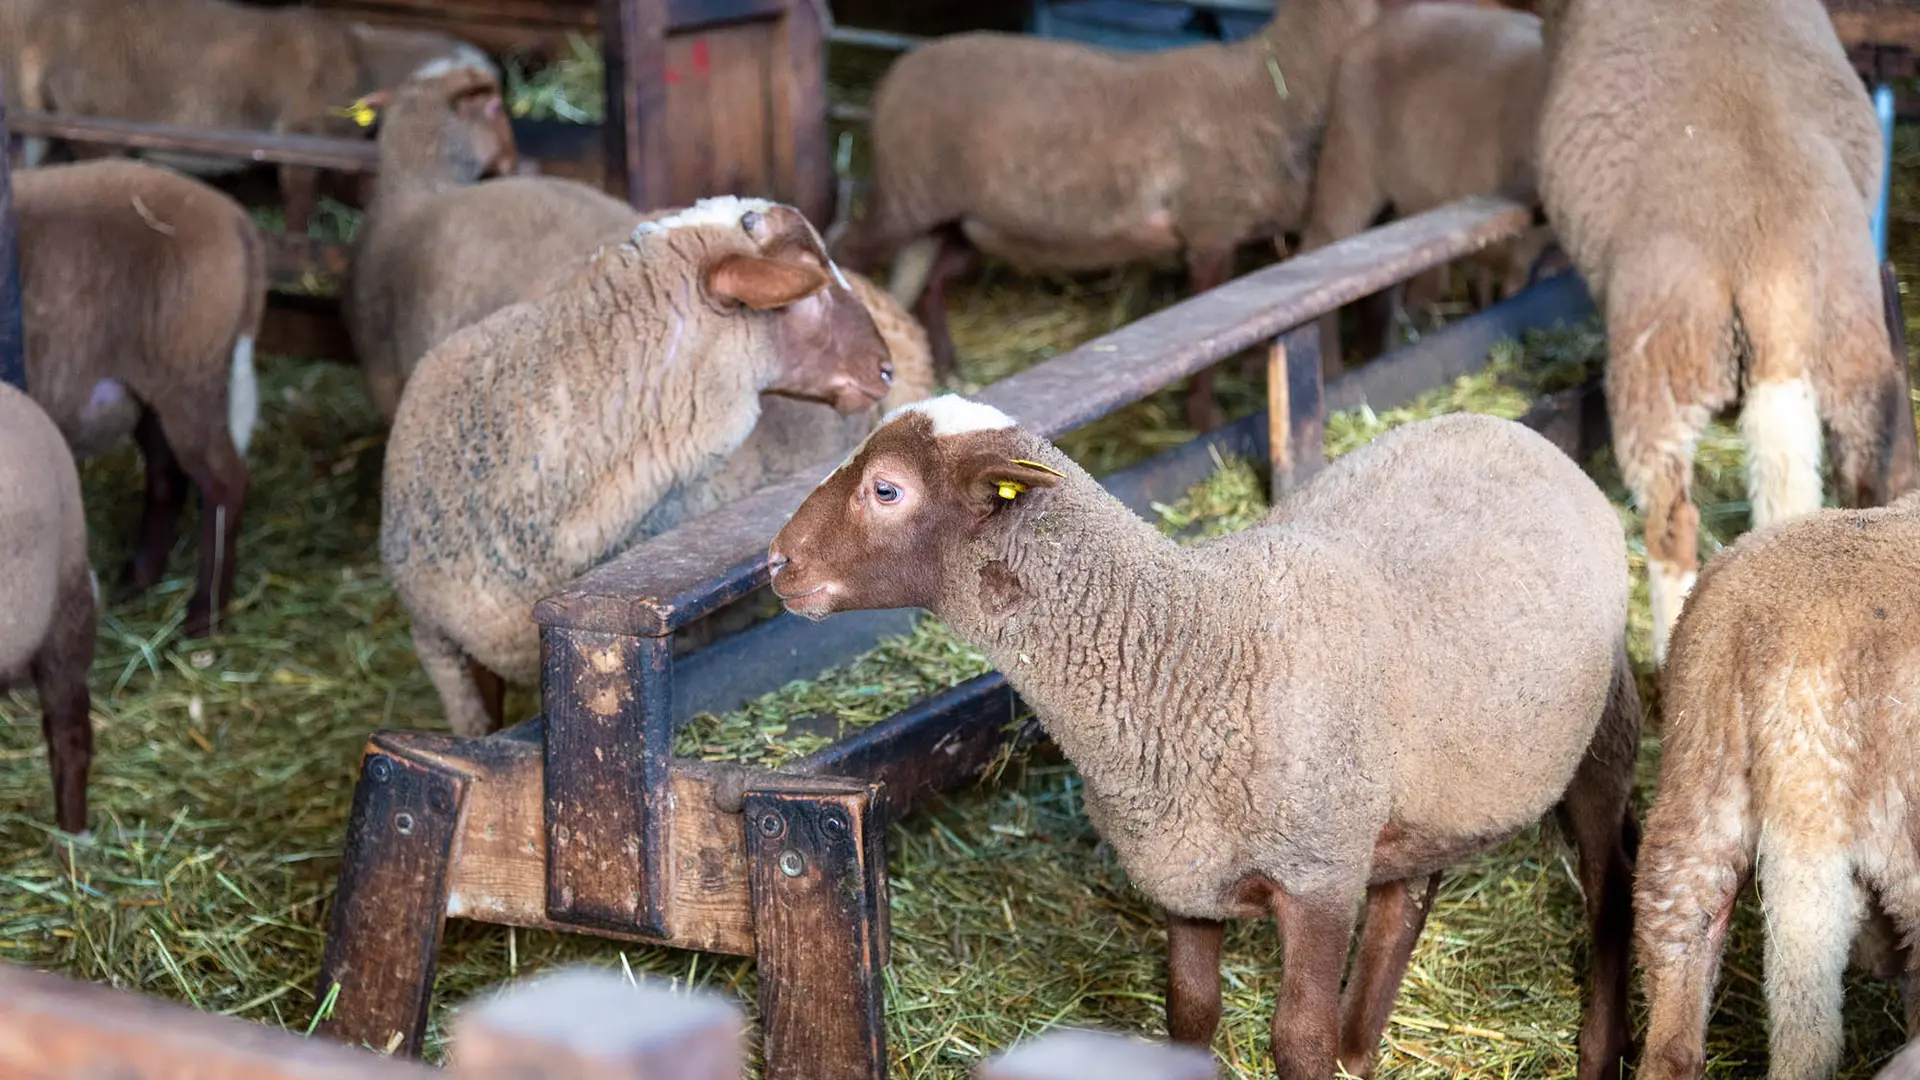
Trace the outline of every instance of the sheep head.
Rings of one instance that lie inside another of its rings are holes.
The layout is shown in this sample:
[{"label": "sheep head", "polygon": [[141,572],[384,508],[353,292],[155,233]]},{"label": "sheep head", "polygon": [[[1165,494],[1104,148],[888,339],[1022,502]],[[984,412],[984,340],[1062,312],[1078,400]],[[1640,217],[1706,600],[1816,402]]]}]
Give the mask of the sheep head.
[{"label": "sheep head", "polygon": [[869,310],[828,257],[814,227],[795,207],[766,201],[726,196],[708,199],[666,216],[649,215],[634,229],[633,240],[648,259],[661,251],[694,264],[704,300],[722,316],[763,321],[772,370],[763,391],[825,404],[845,413],[870,408],[886,396],[894,375],[890,353]]},{"label": "sheep head", "polygon": [[384,153],[396,151],[415,160],[423,154],[445,164],[462,181],[514,173],[519,155],[497,78],[471,65],[436,62],[428,65],[395,88],[379,90],[361,97],[352,108],[363,117],[370,111],[379,112],[379,141]]},{"label": "sheep head", "polygon": [[1029,458],[1046,444],[995,408],[949,394],[896,409],[799,507],[769,546],[774,590],[789,611],[817,621],[836,611],[914,607],[936,609],[947,548],[956,540],[979,536],[1016,508],[1060,483],[1061,473]]}]

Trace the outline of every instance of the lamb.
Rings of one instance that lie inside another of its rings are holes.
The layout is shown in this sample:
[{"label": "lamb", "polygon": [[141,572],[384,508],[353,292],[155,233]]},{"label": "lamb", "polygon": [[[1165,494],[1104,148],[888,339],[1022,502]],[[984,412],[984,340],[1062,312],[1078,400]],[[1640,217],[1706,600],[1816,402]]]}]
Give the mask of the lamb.
[{"label": "lamb", "polygon": [[648,510],[677,484],[696,482],[748,437],[759,417],[759,394],[768,391],[831,404],[842,413],[867,408],[886,394],[892,372],[873,319],[838,277],[813,226],[792,206],[723,196],[636,227],[630,241],[598,252],[564,283],[535,300],[507,306],[445,339],[421,361],[399,406],[386,452],[381,530],[382,566],[412,620],[415,646],[457,733],[476,736],[498,725],[502,681],[529,682],[537,675],[540,649],[532,604],[631,543]]},{"label": "lamb", "polygon": [[[1299,250],[1304,253],[1356,234],[1373,225],[1388,207],[1398,216],[1418,214],[1472,195],[1499,194],[1530,205],[1536,201],[1535,137],[1546,76],[1538,16],[1510,9],[1447,3],[1418,3],[1388,12],[1355,39],[1340,60]],[[1475,278],[1475,299],[1482,307],[1518,292],[1553,241],[1551,227],[1543,227],[1465,259]],[[1330,312],[1321,322],[1322,346],[1330,357],[1340,357],[1336,316]],[[1436,270],[1408,286],[1407,293],[1436,292]],[[1367,351],[1384,351],[1385,341],[1370,341]]]},{"label": "lamb", "polygon": [[[1914,737],[1920,694],[1920,615],[1908,601],[1920,588],[1920,493],[1911,493],[1882,508],[1820,511],[1746,534],[1708,563],[1677,622],[1662,679],[1663,751],[1658,791],[1649,813],[1635,902],[1650,1020],[1641,1076],[1652,1080],[1703,1075],[1705,1029],[1729,919],[1749,874],[1758,873],[1766,919],[1765,980],[1773,1080],[1831,1077],[1842,1049],[1842,977],[1872,890],[1899,943],[1920,934],[1920,844],[1916,840],[1920,743]],[[1907,994],[1907,1026],[1920,1027],[1920,1000]],[[1908,980],[1920,968],[1901,955]]]},{"label": "lamb", "polygon": [[138,590],[159,582],[176,539],[189,478],[201,497],[198,581],[188,605],[182,631],[193,638],[215,629],[233,594],[243,501],[250,481],[245,457],[260,408],[253,354],[266,297],[266,264],[261,238],[243,206],[203,182],[137,161],[109,159],[24,171],[13,176],[29,391],[82,459],[107,451],[131,433],[145,462],[146,496],[141,533],[125,577]]},{"label": "lamb", "polygon": [[[352,136],[359,129],[329,112],[426,66],[464,65],[498,73],[491,61],[474,46],[442,34],[350,22],[304,6],[266,8],[223,0],[0,0],[0,69],[4,69],[6,103],[49,112],[289,134]],[[289,230],[304,232],[317,198],[318,171],[303,166],[282,166],[279,173]],[[182,154],[148,153],[149,159],[204,176],[245,168],[244,162]],[[25,163],[37,166],[45,144],[28,144]]]},{"label": "lamb", "polygon": [[87,826],[87,778],[93,749],[87,674],[94,654],[96,625],[96,584],[87,559],[87,533],[78,472],[60,431],[31,399],[9,383],[0,382],[0,691],[31,678],[39,695],[53,781],[57,825],[67,833],[83,833]]},{"label": "lamb", "polygon": [[[1259,36],[1229,44],[1207,44],[1154,53],[1126,53],[1073,42],[987,32],[949,35],[904,55],[888,70],[873,94],[873,185],[869,212],[836,237],[834,256],[862,273],[897,255],[891,292],[907,304],[918,302],[942,379],[953,372],[954,354],[944,309],[944,283],[969,258],[962,241],[1025,272],[1077,272],[1184,253],[1191,288],[1199,293],[1229,277],[1237,245],[1295,230],[1303,223],[1318,134],[1326,115],[1338,53],[1376,17],[1380,0],[1287,0]],[[1195,376],[1186,411],[1194,427],[1209,431],[1223,419],[1208,370]]]},{"label": "lamb", "polygon": [[[1131,513],[1058,449],[987,405],[949,395],[898,410],[802,504],[769,546],[773,586],[789,611],[814,620],[842,610],[923,607],[991,659],[1082,773],[1089,816],[1138,888],[1169,912],[1168,1024],[1175,1041],[1208,1044],[1218,1021],[1221,920],[1273,914],[1284,940],[1284,974],[1271,1034],[1282,1080],[1324,1079],[1336,1064],[1366,1077],[1442,869],[1514,834],[1555,806],[1576,843],[1593,937],[1591,997],[1580,1038],[1580,1078],[1615,1075],[1628,1039],[1626,1003],[1633,826],[1628,813],[1641,714],[1623,643],[1629,589],[1623,530],[1604,496],[1570,459],[1522,424],[1463,414],[1404,425],[1336,461],[1251,529],[1183,549]],[[1338,988],[1359,901],[1368,905],[1359,957],[1342,999]]]},{"label": "lamb", "polygon": [[1609,343],[1607,390],[1615,456],[1643,517],[1657,660],[1664,662],[1667,638],[1697,574],[1697,515],[1690,494],[1692,448],[1713,414],[1739,403],[1754,525],[1789,520],[1822,506],[1822,427],[1826,431],[1841,501],[1854,506],[1882,504],[1913,488],[1918,460],[1894,444],[1911,420],[1901,358],[1891,350],[1868,221],[1883,171],[1881,139],[1869,100],[1818,0],[1709,0],[1677,6],[1657,0],[1547,0],[1542,6],[1549,73],[1540,129],[1541,195],[1560,240],[1604,313]]}]

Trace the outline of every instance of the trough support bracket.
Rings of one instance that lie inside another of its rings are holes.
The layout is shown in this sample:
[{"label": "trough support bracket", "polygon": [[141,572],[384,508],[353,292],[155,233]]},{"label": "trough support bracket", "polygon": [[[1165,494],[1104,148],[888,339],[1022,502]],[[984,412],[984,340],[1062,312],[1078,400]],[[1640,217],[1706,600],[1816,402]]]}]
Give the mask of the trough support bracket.
[{"label": "trough support bracket", "polygon": [[1269,348],[1267,378],[1272,501],[1276,502],[1305,483],[1324,466],[1324,390],[1318,320],[1303,324],[1280,335]]},{"label": "trough support bracket", "polygon": [[343,857],[317,989],[317,1001],[324,1004],[335,985],[339,987],[333,1013],[316,1030],[330,1038],[409,1056],[421,1053],[449,898],[452,852],[467,794],[467,777],[436,764],[409,757],[402,748],[405,733],[379,734],[369,742],[353,798]]},{"label": "trough support bracket", "polygon": [[870,783],[831,777],[768,779],[746,792],[743,800],[755,934],[756,963],[767,1080],[804,1080],[824,1076],[884,1080],[887,1074],[882,975],[889,939],[884,823],[878,811],[878,788]]},{"label": "trough support bracket", "polygon": [[547,899],[548,917],[556,923],[664,938],[671,937],[666,910],[666,833],[669,826],[672,668],[671,638],[611,634],[552,626],[541,627]]}]

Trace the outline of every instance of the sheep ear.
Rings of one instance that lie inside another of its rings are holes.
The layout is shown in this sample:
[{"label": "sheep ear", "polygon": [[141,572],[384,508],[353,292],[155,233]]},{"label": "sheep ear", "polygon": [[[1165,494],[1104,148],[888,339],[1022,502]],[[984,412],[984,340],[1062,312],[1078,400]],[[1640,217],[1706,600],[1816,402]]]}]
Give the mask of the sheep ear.
[{"label": "sheep ear", "polygon": [[1056,487],[1063,475],[1057,471],[1040,463],[1024,459],[986,461],[976,472],[976,480],[971,486],[990,508],[1002,502],[1013,502],[1030,489]]},{"label": "sheep ear", "polygon": [[734,254],[721,259],[710,268],[707,275],[707,287],[711,294],[742,303],[756,310],[768,310],[788,306],[827,287],[829,279],[823,270],[793,262],[753,255]]},{"label": "sheep ear", "polygon": [[334,108],[330,110],[334,115],[353,120],[359,127],[369,127],[374,123],[378,113],[391,105],[395,91],[389,89],[381,89],[369,93],[344,107]]}]

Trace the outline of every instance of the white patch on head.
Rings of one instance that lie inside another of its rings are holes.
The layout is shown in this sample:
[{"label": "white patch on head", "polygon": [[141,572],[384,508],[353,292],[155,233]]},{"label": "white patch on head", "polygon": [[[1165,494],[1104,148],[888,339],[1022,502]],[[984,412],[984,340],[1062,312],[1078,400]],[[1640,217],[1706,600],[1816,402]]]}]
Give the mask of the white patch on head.
[{"label": "white patch on head", "polygon": [[950,393],[899,406],[885,417],[882,426],[909,412],[925,415],[932,421],[934,437],[947,437],[981,431],[1005,429],[1017,426],[1013,419],[997,408]]},{"label": "white patch on head", "polygon": [[660,219],[640,222],[633,230],[632,239],[637,243],[643,236],[671,231],[676,229],[706,226],[737,226],[747,212],[767,213],[777,205],[769,200],[728,195],[702,199],[680,212]]},{"label": "white patch on head", "polygon": [[1647,562],[1654,659],[1657,667],[1663,667],[1672,630],[1681,612],[1685,600],[1696,580],[1696,572],[1682,570],[1650,558]]},{"label": "white patch on head", "polygon": [[259,401],[257,377],[253,361],[253,338],[249,335],[240,335],[233,350],[229,384],[229,429],[236,450],[244,457],[259,416]]},{"label": "white patch on head", "polygon": [[457,70],[470,69],[486,74],[497,80],[500,76],[498,69],[480,50],[468,44],[461,43],[449,54],[434,58],[417,68],[409,78],[413,80],[430,80]]},{"label": "white patch on head", "polygon": [[1739,419],[1740,431],[1748,446],[1748,482],[1753,521],[1756,528],[1819,510],[1822,500],[1821,456],[1822,430],[1815,392],[1809,378],[1803,377],[1755,384],[1748,390]]}]

